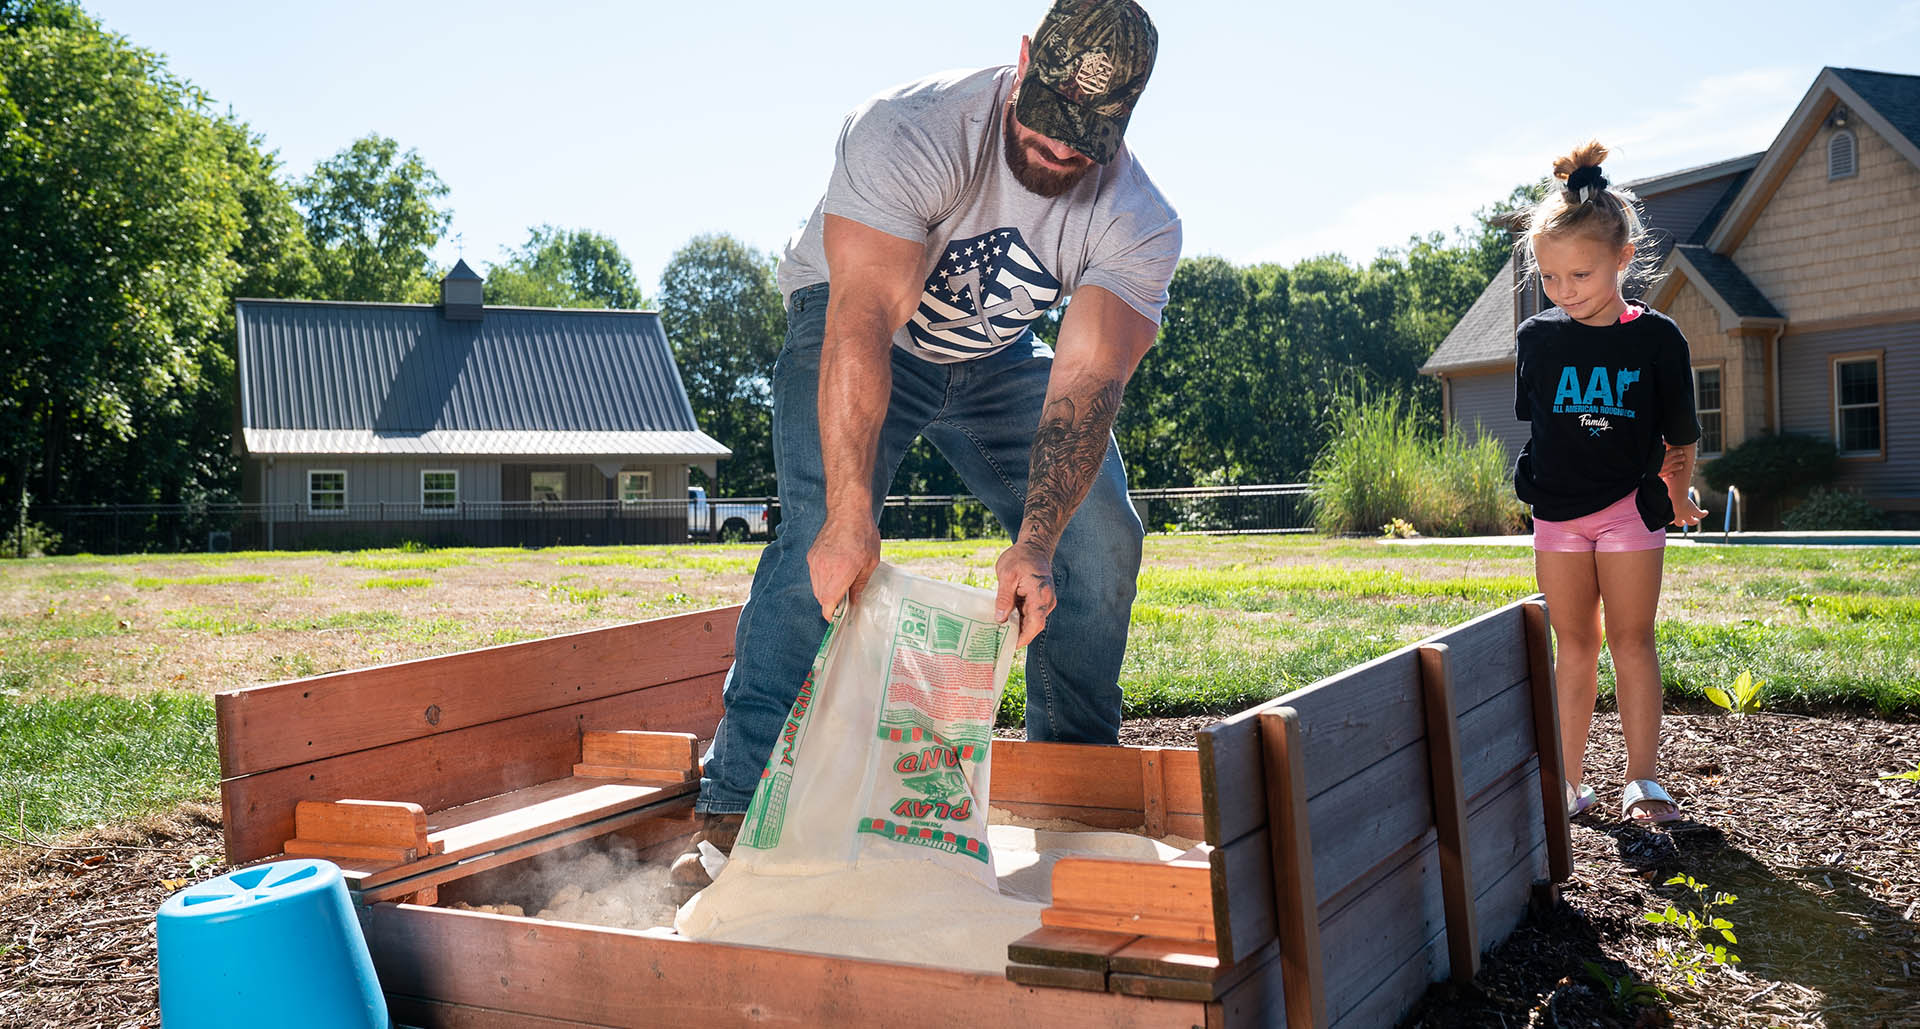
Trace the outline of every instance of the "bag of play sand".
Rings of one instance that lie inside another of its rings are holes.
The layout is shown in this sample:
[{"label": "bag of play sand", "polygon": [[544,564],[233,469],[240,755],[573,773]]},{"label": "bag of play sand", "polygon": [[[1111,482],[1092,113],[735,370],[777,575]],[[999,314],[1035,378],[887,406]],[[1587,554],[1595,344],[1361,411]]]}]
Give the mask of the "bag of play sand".
[{"label": "bag of play sand", "polygon": [[995,881],[986,834],[992,729],[1015,649],[1018,617],[995,623],[993,593],[905,573],[884,563],[878,566],[855,605],[844,606],[831,625],[757,786],[729,863],[764,874],[813,875],[844,869],[869,859],[925,858],[993,888]]}]

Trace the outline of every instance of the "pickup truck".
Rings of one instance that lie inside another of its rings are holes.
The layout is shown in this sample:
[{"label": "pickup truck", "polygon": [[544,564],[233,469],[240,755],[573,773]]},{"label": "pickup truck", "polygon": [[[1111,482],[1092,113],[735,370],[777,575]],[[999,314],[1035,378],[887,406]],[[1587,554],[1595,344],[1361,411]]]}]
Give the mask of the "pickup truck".
[{"label": "pickup truck", "polygon": [[769,505],[756,502],[744,503],[710,502],[703,487],[691,486],[688,490],[688,533],[692,539],[714,539],[731,542],[771,538]]}]

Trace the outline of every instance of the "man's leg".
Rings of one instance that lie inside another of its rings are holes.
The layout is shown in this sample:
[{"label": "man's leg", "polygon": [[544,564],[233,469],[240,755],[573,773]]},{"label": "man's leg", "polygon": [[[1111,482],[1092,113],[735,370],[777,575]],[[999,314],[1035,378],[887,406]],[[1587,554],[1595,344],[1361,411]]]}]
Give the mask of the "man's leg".
[{"label": "man's leg", "polygon": [[[1126,474],[1118,449],[1110,436],[1104,461],[1085,499],[1062,534],[1053,562],[1057,603],[1044,632],[1029,645],[1025,661],[1028,739],[1105,744],[1117,743],[1122,704],[1118,679],[1124,655],[1141,556],[1143,528],[1128,496]],[[1025,500],[1029,460],[1052,365],[1052,351],[1037,340],[1030,349],[1018,344],[994,356],[956,367],[953,398],[923,431],[1010,532],[1017,533]]]},{"label": "man's leg", "polygon": [[[763,550],[736,632],[735,659],[723,690],[725,713],[707,754],[697,810],[708,814],[745,813],[775,742],[827,629],[813,592],[806,556],[825,519],[824,484],[817,413],[818,376],[827,290],[799,290],[789,317],[788,339],[775,366],[773,441],[782,518],[773,541]],[[944,380],[917,373],[920,363],[895,352],[893,392],[875,463],[875,516],[898,463],[930,413],[928,402],[944,393]]]}]

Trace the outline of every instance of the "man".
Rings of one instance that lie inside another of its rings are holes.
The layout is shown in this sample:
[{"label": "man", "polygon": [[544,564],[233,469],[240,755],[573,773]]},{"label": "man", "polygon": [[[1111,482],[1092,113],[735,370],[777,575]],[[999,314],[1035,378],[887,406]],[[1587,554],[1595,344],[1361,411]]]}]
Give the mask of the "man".
[{"label": "man", "polygon": [[[1027,670],[1029,739],[1115,744],[1122,705],[1118,684],[1143,536],[1111,429],[1125,383],[1152,342],[1180,248],[1180,223],[1121,140],[1152,66],[1158,37],[1147,15],[1131,0],[1058,0],[1030,39],[1022,39],[1018,66],[949,73],[890,90],[852,112],[842,130],[826,195],[784,254],[776,276],[788,303],[789,331],[774,372],[774,446],[782,519],[777,539],[764,550],[737,630],[736,657],[700,790],[701,838],[729,851],[763,768],[837,605],[862,587],[880,558],[877,515],[899,463],[916,436],[925,435],[1016,538],[996,562],[998,615],[1018,609]],[[1070,294],[1055,350],[1034,336],[1029,324]],[[708,882],[695,849],[674,864],[674,879],[688,888]]]}]

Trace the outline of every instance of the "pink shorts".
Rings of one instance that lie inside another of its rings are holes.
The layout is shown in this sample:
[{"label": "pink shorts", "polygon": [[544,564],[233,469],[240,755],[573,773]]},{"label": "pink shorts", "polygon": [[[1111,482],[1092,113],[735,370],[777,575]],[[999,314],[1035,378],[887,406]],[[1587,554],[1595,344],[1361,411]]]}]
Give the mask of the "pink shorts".
[{"label": "pink shorts", "polygon": [[1665,527],[1648,531],[1639,513],[1634,492],[1598,512],[1564,522],[1535,519],[1533,539],[1536,551],[1559,552],[1629,552],[1664,548],[1666,540]]}]

